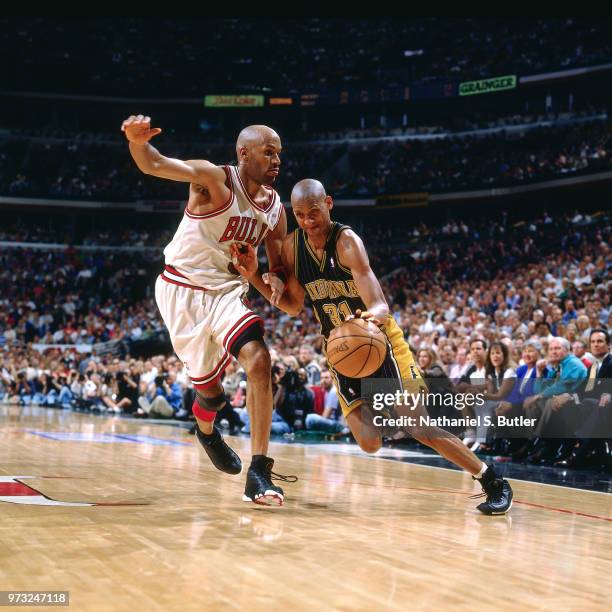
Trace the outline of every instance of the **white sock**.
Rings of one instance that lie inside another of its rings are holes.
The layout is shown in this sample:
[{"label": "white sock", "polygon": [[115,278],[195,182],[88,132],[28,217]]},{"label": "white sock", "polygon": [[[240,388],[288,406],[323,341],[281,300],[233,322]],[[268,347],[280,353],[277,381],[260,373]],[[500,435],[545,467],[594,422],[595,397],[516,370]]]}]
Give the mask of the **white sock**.
[{"label": "white sock", "polygon": [[486,471],[487,471],[488,467],[485,463],[482,463],[482,466],[479,472],[478,473],[473,475],[473,477],[477,479],[481,479]]}]

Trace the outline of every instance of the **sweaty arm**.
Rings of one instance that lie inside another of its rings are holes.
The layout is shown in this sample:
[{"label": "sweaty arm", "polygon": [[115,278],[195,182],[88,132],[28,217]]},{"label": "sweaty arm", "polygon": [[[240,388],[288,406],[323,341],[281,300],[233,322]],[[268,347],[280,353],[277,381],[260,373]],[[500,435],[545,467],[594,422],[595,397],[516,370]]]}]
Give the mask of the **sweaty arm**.
[{"label": "sweaty arm", "polygon": [[[381,323],[388,316],[390,311],[379,282],[371,269],[368,256],[362,241],[353,231],[347,229],[342,232],[337,241],[336,249],[339,263],[346,268],[350,269],[359,295],[367,308],[367,312]],[[366,313],[361,313],[362,318],[372,318],[367,316],[362,316]]]},{"label": "sweaty arm", "polygon": [[205,160],[189,160],[185,161],[164,156],[148,142],[154,137],[161,133],[161,128],[150,128],[150,117],[139,116],[132,116],[124,121],[121,128],[129,142],[129,150],[137,166],[143,173],[166,179],[203,185],[207,187],[213,204],[225,202],[229,195],[229,191],[225,183],[226,179],[225,170]]},{"label": "sweaty arm", "polygon": [[272,291],[270,301],[274,305],[278,307],[280,299],[284,292],[286,278],[287,274],[283,268],[282,256],[283,242],[287,235],[287,220],[284,206],[282,206],[280,218],[274,230],[268,233],[264,241],[268,262],[269,273],[268,275],[269,285]]},{"label": "sweaty arm", "polygon": [[[296,278],[294,274],[293,233],[283,239],[281,253],[281,262],[287,277],[284,292],[276,304],[280,309],[293,316],[297,316],[302,311],[305,295],[305,291]],[[231,249],[234,264],[239,272],[267,299],[271,301],[273,291],[268,274],[261,274],[258,269],[258,264],[256,252],[252,245],[246,245],[246,251],[240,252],[238,245],[232,244]]]}]

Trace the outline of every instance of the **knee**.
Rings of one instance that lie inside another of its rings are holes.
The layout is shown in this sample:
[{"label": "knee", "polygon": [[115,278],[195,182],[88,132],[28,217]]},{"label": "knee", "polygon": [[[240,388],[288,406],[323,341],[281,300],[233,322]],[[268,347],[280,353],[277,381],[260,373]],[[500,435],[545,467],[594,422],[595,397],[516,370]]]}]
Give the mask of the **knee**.
[{"label": "knee", "polygon": [[271,360],[270,355],[267,349],[264,345],[260,345],[248,352],[244,367],[248,379],[266,379],[271,377]]},{"label": "knee", "polygon": [[376,453],[381,447],[382,443],[380,438],[365,438],[357,440],[361,450],[369,454]]}]

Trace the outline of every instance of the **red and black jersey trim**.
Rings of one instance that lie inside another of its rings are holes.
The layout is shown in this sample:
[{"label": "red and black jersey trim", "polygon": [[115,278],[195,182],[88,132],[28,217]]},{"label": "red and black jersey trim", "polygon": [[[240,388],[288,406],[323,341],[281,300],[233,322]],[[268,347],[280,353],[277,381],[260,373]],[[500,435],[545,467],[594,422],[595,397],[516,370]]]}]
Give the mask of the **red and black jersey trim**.
[{"label": "red and black jersey trim", "polygon": [[278,225],[284,213],[284,205],[281,200],[279,196],[278,198],[279,206],[279,212],[278,217],[275,224],[274,225],[269,231],[274,231]]},{"label": "red and black jersey trim", "polygon": [[192,285],[194,284],[189,283],[187,277],[186,277],[172,266],[168,265],[165,265],[164,270],[161,274],[160,277],[165,281],[172,284],[183,287],[199,291],[207,291],[208,289],[203,287]]},{"label": "red and black jersey trim", "polygon": [[254,324],[260,324],[263,333],[264,329],[264,323],[261,317],[250,311],[238,320],[227,333],[223,341],[223,345],[226,351],[231,352],[231,349],[236,340],[240,337],[241,333]]},{"label": "red and black jersey trim", "polygon": [[254,199],[251,197],[243,183],[238,170],[236,167],[236,175],[238,178],[239,183],[244,194],[252,205],[257,209],[263,212],[268,212],[271,208],[274,202],[274,195],[275,191],[271,187],[263,186],[270,191],[269,199],[267,205],[263,207],[256,203]]}]

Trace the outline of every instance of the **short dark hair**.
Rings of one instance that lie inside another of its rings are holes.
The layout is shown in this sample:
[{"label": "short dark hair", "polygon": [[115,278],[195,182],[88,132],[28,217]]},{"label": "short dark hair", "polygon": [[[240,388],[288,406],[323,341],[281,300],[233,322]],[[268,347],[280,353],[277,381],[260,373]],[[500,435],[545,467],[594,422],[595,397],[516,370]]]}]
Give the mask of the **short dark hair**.
[{"label": "short dark hair", "polygon": [[478,342],[482,343],[482,346],[484,350],[487,350],[487,343],[485,339],[479,338],[474,338],[474,339],[470,341],[470,349],[474,342]]},{"label": "short dark hair", "polygon": [[592,329],[589,335],[589,342],[591,339],[593,334],[597,333],[601,333],[604,335],[607,344],[610,344],[610,335],[608,331],[606,329],[602,328],[595,328],[593,329]]}]

